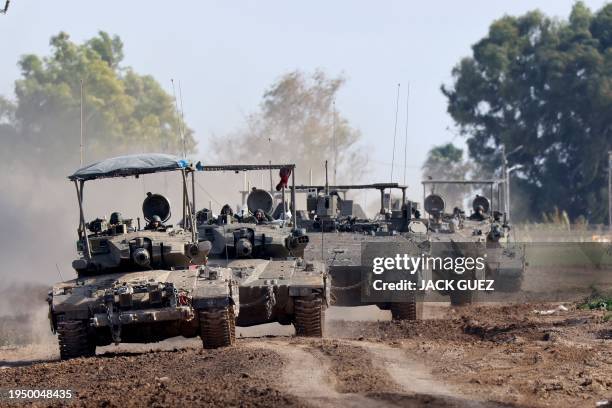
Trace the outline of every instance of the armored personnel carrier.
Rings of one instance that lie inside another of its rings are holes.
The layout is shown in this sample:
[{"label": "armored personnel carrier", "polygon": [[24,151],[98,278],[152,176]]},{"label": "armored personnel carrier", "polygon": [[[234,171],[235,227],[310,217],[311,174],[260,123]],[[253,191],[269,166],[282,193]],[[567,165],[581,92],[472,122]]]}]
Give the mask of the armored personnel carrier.
[{"label": "armored personnel carrier", "polygon": [[[406,200],[406,187],[395,183],[384,183],[330,186],[326,182],[325,186],[310,185],[296,187],[297,191],[308,192],[307,205],[308,219],[302,219],[303,225],[313,232],[310,239],[316,243],[307,248],[306,259],[320,259],[327,263],[332,280],[331,289],[333,306],[348,307],[374,305],[383,310],[390,310],[393,320],[416,320],[422,317],[424,291],[401,291],[394,293],[387,291],[376,291],[373,286],[378,278],[372,274],[372,263],[374,258],[393,257],[399,254],[406,254],[412,257],[419,257],[429,252],[429,244],[426,238],[426,228],[420,219],[416,204]],[[376,218],[370,219],[353,217],[351,211],[352,201],[340,197],[339,192],[365,189],[374,189],[380,192],[380,210]],[[420,270],[412,274],[401,271],[387,272],[384,281],[391,282],[410,281],[418,283],[424,278],[424,271]],[[388,189],[401,189],[402,197],[396,209],[390,209],[390,196],[384,192]]]},{"label": "armored personnel carrier", "polygon": [[[427,228],[431,243],[432,255],[442,259],[466,260],[465,259],[481,260],[470,267],[452,268],[444,268],[437,264],[432,270],[433,279],[456,281],[462,280],[481,281],[488,279],[495,280],[493,289],[499,291],[515,291],[520,289],[525,266],[524,248],[510,242],[509,226],[502,212],[494,208],[489,199],[481,195],[476,195],[472,202],[472,213],[468,216],[457,206],[450,212],[446,212],[446,203],[442,196],[433,192],[426,196],[426,186],[455,185],[484,185],[488,187],[492,198],[497,186],[497,206],[499,207],[501,194],[500,181],[494,180],[459,180],[455,181],[429,180],[423,182],[424,190],[424,208],[428,215]],[[450,297],[452,305],[463,305],[475,302],[482,291],[471,289],[458,289],[455,286],[454,290],[440,292]]]},{"label": "armored personnel carrier", "polygon": [[[201,336],[205,349],[232,345],[235,339],[235,314],[239,312],[238,289],[231,269],[206,265],[206,258],[210,248],[210,242],[199,241],[192,204],[195,198],[189,196],[188,182],[190,178],[193,187],[195,169],[190,163],[174,156],[162,154],[139,154],[111,158],[80,169],[69,177],[76,187],[79,210],[79,221],[77,249],[80,257],[71,263],[78,277],[54,285],[49,295],[49,315],[52,329],[58,336],[61,359],[95,355],[95,347],[122,342],[154,342],[180,335],[187,337]],[[102,217],[86,223],[83,192],[85,182],[106,178],[140,177],[150,173],[177,172],[181,177],[184,227],[167,225],[171,215],[171,204],[163,195],[148,193],[142,205],[143,216],[148,225],[141,229],[140,218],[136,224],[115,211],[108,221]]]},{"label": "armored personnel carrier", "polygon": [[[198,168],[204,172],[215,172],[278,171],[282,181],[277,186],[282,202],[275,206],[274,199],[270,193],[260,189],[251,190],[246,200],[248,214],[234,215],[229,205],[225,205],[218,217],[212,217],[211,211],[203,211],[198,220],[199,239],[211,242],[208,265],[229,268],[239,285],[240,313],[235,324],[244,327],[273,322],[278,322],[285,325],[294,324],[298,336],[323,336],[325,311],[329,303],[329,280],[325,264],[317,261],[307,262],[302,259],[309,238],[302,229],[295,229],[295,189],[291,190],[290,207],[286,205],[285,194],[289,175],[294,186],[295,165],[232,165],[204,166],[199,163]],[[275,209],[281,208],[278,220],[274,218]]]}]

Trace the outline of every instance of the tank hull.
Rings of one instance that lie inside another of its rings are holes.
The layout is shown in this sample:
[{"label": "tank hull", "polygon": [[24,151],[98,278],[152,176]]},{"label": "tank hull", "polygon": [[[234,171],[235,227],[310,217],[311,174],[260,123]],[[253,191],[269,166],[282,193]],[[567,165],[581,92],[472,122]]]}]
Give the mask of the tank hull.
[{"label": "tank hull", "polygon": [[[232,313],[239,313],[238,287],[233,280],[229,268],[194,266],[189,268],[176,270],[155,270],[87,276],[56,284],[49,296],[49,314],[53,331],[59,333],[60,351],[67,349],[66,358],[84,355],[81,351],[92,347],[122,343],[150,343],[177,336],[191,337],[202,336],[202,322],[200,313],[231,309]],[[78,341],[83,343],[75,350],[73,344]]]}]

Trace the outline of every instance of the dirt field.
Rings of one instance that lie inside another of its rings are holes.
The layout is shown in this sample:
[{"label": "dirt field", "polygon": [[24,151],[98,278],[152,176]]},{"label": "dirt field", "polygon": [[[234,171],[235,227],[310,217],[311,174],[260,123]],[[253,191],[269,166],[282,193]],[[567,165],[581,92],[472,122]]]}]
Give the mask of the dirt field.
[{"label": "dirt field", "polygon": [[[489,303],[476,307],[452,308],[445,302],[425,303],[424,321],[393,323],[388,313],[375,307],[345,308],[331,307],[327,312],[326,336],[322,339],[300,339],[293,337],[293,327],[274,324],[239,329],[237,345],[228,349],[202,350],[200,340],[174,339],[151,345],[124,345],[99,348],[95,358],[60,362],[55,338],[49,333],[42,287],[0,290],[0,300],[17,299],[22,302],[15,310],[0,309],[0,389],[73,389],[77,397],[69,401],[35,401],[36,406],[56,406],[60,405],[113,407],[136,406],[228,406],[248,407],[289,406],[339,407],[594,407],[612,399],[612,320],[606,320],[604,310],[579,310],[576,303],[564,303],[568,310],[558,310],[559,303],[508,305]],[[349,263],[353,252],[358,253],[359,241],[355,240],[337,262]],[[533,270],[526,275],[525,285],[539,284],[543,273]],[[312,259],[321,256],[320,248],[308,254]],[[328,245],[327,256],[333,256],[333,245]],[[549,316],[537,312],[555,310]],[[0,399],[0,407],[11,402]],[[23,315],[22,310],[34,311]]]},{"label": "dirt field", "polygon": [[[475,407],[504,406],[593,407],[612,396],[612,324],[603,320],[603,312],[571,309],[546,316],[535,314],[533,309],[550,309],[550,305],[488,306],[453,309],[443,304],[426,304],[426,320],[415,322],[336,320],[344,311],[332,308],[325,339],[298,339],[288,335],[240,338],[236,347],[219,350],[202,350],[198,340],[170,340],[152,346],[136,345],[111,346],[100,349],[96,358],[59,362],[53,343],[0,349],[0,388],[66,388],[75,390],[78,396],[69,403],[78,406],[268,406],[379,406]],[[385,317],[371,308],[351,309],[351,319],[357,318],[355,312],[361,312],[364,319]],[[258,336],[265,330],[280,333],[271,325],[257,328]],[[39,406],[60,405],[59,401],[38,401]],[[242,336],[249,336],[249,330],[240,329]]]}]

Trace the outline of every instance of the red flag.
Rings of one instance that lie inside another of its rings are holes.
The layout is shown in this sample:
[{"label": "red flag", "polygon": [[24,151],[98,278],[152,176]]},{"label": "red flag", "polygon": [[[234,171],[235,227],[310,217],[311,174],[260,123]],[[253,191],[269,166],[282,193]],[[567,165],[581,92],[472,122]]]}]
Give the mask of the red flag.
[{"label": "red flag", "polygon": [[280,191],[283,187],[287,188],[288,186],[288,181],[291,174],[291,169],[287,167],[283,167],[282,169],[281,167],[279,174],[280,178],[280,182],[278,183],[276,187],[276,191]]}]

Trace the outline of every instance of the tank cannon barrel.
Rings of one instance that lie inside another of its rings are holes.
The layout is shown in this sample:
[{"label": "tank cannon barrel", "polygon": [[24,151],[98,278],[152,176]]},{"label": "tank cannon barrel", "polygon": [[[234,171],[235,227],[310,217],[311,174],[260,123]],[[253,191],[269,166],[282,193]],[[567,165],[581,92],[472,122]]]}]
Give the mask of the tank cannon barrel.
[{"label": "tank cannon barrel", "polygon": [[253,250],[253,246],[251,242],[248,238],[241,238],[237,240],[236,245],[236,255],[239,257],[250,257],[252,254]]}]

